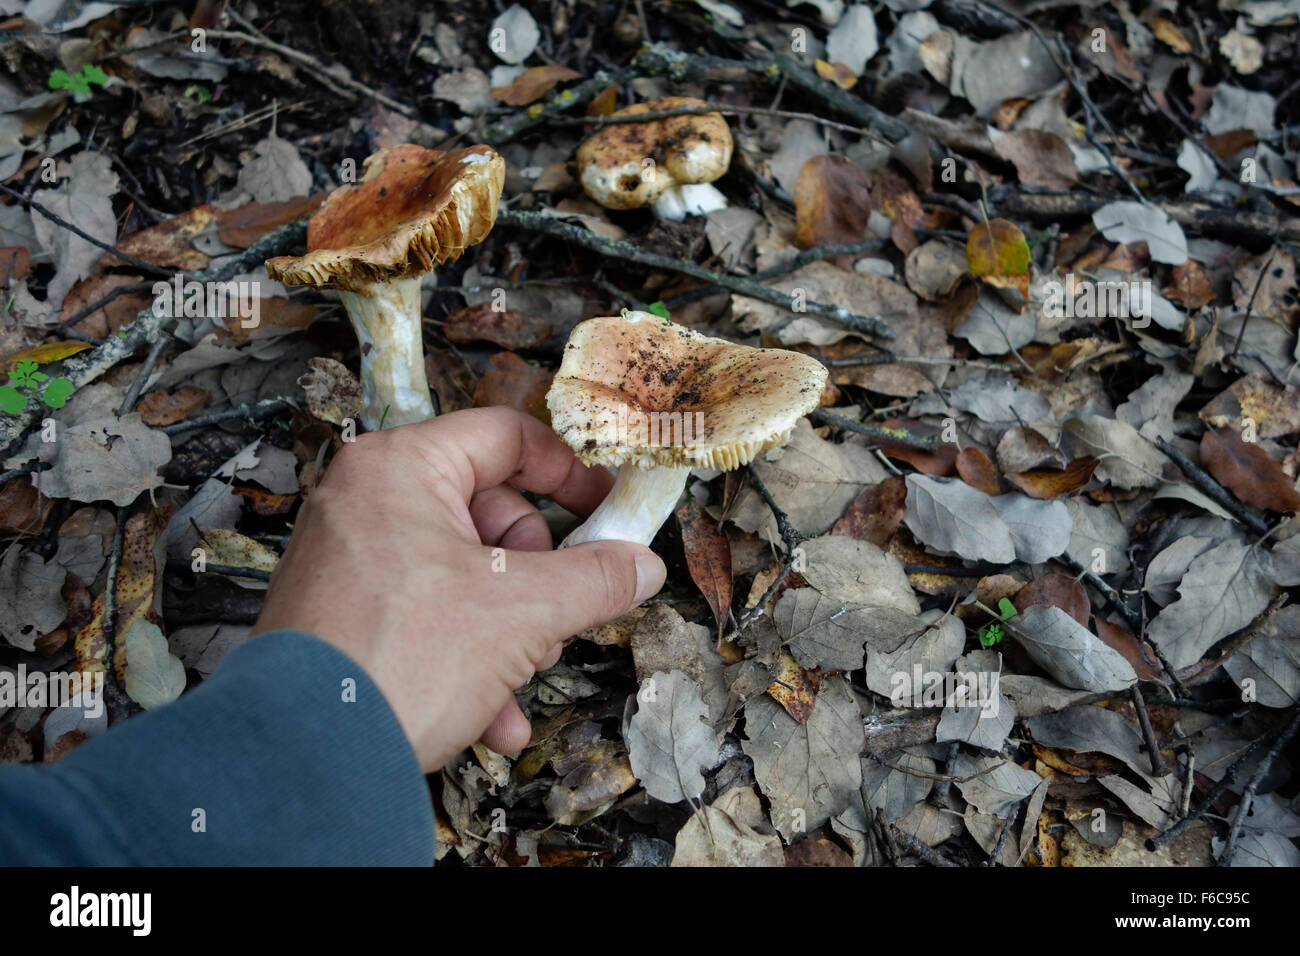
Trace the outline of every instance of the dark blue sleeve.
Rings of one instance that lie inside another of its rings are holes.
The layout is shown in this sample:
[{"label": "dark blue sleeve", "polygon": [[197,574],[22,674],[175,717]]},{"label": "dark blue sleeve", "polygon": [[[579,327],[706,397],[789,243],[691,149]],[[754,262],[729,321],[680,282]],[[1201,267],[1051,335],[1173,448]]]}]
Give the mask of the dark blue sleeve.
[{"label": "dark blue sleeve", "polygon": [[386,700],[357,663],[324,641],[304,632],[278,631],[251,639],[228,653],[211,677],[170,705],[135,717],[49,766],[0,765],[0,865],[432,865],[434,855],[434,822],[429,791],[415,755]]}]

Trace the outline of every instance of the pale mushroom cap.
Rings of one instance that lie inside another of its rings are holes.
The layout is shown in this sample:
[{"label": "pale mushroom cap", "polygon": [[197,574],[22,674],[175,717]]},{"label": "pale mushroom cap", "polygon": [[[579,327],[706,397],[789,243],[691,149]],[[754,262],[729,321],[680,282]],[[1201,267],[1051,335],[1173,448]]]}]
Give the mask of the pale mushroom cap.
[{"label": "pale mushroom cap", "polygon": [[[578,176],[588,196],[608,209],[633,209],[651,204],[670,186],[713,182],[728,169],[734,145],[726,120],[718,112],[699,115],[686,115],[638,123],[613,124],[604,128],[582,143],[577,152]],[[623,116],[690,106],[707,107],[705,101],[683,97],[668,97],[629,106],[613,115]]]},{"label": "pale mushroom cap", "polygon": [[447,153],[407,144],[381,149],[366,160],[362,179],[357,184],[343,186],[331,193],[309,222],[307,238],[308,253],[301,257],[277,257],[266,262],[269,277],[291,285],[303,284],[363,292],[373,283],[415,277],[461,255],[465,249],[483,240],[494,225],[504,180],[504,160],[489,147],[483,146]]},{"label": "pale mushroom cap", "polygon": [[[706,336],[647,312],[627,312],[624,317],[592,318],[574,327],[560,368],[546,397],[553,428],[584,463],[614,466],[632,462],[644,467],[689,465],[726,470],[742,467],[767,449],[785,444],[799,418],[818,406],[828,376],[824,365],[807,355],[780,349],[757,349]],[[640,423],[648,419],[659,422],[657,430]]]}]

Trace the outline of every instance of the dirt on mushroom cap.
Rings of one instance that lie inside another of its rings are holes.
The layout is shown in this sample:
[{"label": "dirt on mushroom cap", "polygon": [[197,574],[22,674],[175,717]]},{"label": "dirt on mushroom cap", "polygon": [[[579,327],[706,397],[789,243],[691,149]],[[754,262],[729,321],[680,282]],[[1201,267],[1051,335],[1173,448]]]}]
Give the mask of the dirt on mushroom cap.
[{"label": "dirt on mushroom cap", "polygon": [[[818,405],[828,375],[824,365],[809,356],[785,350],[752,348],[702,334],[648,313],[628,312],[627,317],[592,318],[575,327],[547,399],[554,429],[586,464],[692,465],[729,470],[742,466],[767,449],[784,444],[798,419]],[[639,416],[649,416],[679,438],[686,431],[687,441],[661,441],[664,436],[635,427]]]},{"label": "dirt on mushroom cap", "polygon": [[[709,183],[721,176],[729,166],[733,145],[729,125],[720,113],[685,115],[637,123],[613,124],[597,132],[578,147],[577,158],[579,177],[588,196],[608,209],[631,209],[647,206],[673,185]],[[666,97],[629,106],[613,115],[623,116],[688,107],[708,107],[708,102],[688,97]]]},{"label": "dirt on mushroom cap", "polygon": [[488,146],[477,146],[449,153],[407,144],[381,149],[366,160],[363,178],[357,184],[341,186],[328,197],[309,223],[307,256],[279,257],[266,262],[268,275],[287,284],[304,284],[362,292],[375,282],[414,277],[462,254],[464,250],[485,238],[493,226],[504,181],[504,160]]}]

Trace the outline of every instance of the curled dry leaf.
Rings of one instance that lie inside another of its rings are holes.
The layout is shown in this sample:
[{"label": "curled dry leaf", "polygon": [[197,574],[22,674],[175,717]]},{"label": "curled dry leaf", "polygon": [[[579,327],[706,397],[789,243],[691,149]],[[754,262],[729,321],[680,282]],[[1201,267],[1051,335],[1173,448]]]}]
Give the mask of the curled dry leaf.
[{"label": "curled dry leaf", "polygon": [[906,484],[903,476],[891,476],[883,481],[866,489],[852,501],[830,531],[831,535],[852,537],[870,542],[881,548],[885,548],[896,532],[904,516],[906,499]]},{"label": "curled dry leaf", "polygon": [[955,464],[959,477],[969,485],[991,496],[995,496],[1001,493],[997,470],[993,463],[983,451],[973,447],[962,450],[956,457]]},{"label": "curled dry leaf", "polygon": [[1005,476],[1008,482],[1031,497],[1039,499],[1052,499],[1072,494],[1086,486],[1091,479],[1100,462],[1098,458],[1083,457],[1072,460],[1063,470],[1038,469],[1016,474],[1009,474]]},{"label": "curled dry leaf", "polygon": [[677,512],[682,534],[683,549],[690,575],[713,612],[719,636],[723,633],[730,610],[733,588],[730,541],[717,524],[692,498]]},{"label": "curled dry leaf", "polygon": [[362,403],[362,390],[359,381],[346,366],[336,360],[325,357],[312,357],[307,363],[309,371],[299,379],[298,383],[303,389],[308,410],[316,418],[341,427],[347,419],[356,419],[360,412]]}]

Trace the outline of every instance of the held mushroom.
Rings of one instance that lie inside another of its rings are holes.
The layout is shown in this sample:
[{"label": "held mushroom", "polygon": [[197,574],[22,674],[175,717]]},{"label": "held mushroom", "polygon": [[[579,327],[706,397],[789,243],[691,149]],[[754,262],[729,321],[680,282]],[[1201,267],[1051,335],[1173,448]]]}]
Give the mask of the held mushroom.
[{"label": "held mushroom", "polygon": [[[727,206],[724,195],[710,184],[725,173],[731,160],[733,144],[728,124],[721,114],[684,115],[637,123],[611,124],[581,143],[576,156],[581,184],[590,199],[609,209],[626,210],[652,205],[657,216],[679,222],[689,215],[702,215]],[[629,106],[613,115],[622,116],[687,107],[708,107],[703,100],[681,97],[668,97]]]},{"label": "held mushroom", "polygon": [[265,262],[269,277],[288,284],[337,289],[359,339],[361,348],[362,422],[369,431],[416,422],[435,416],[424,366],[420,277],[441,263],[458,258],[465,249],[483,240],[494,224],[504,180],[504,161],[491,147],[479,146],[448,153],[407,144],[381,149],[366,160],[361,181],[335,190],[308,222],[307,254],[301,257],[278,257]]},{"label": "held mushroom", "polygon": [[577,325],[570,336],[560,368],[546,397],[553,428],[586,465],[619,466],[615,485],[588,520],[568,536],[560,547],[594,540],[621,539],[648,545],[675,507],[693,466],[729,470],[744,466],[766,450],[786,444],[798,419],[817,406],[827,379],[827,368],[810,356],[786,350],[753,348],[706,336],[646,312],[624,311],[621,317],[592,318]]}]

